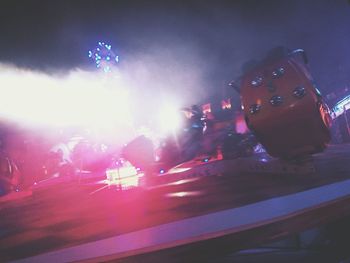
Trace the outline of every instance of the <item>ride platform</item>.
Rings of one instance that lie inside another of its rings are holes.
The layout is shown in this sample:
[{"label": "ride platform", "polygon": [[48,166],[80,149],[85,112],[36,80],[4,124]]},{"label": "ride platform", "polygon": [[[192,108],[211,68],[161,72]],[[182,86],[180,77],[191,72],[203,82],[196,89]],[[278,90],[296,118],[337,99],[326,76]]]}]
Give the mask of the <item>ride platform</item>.
[{"label": "ride platform", "polygon": [[74,182],[52,185],[38,190],[22,198],[0,202],[0,261],[29,262],[70,262],[75,261],[98,262],[105,261],[142,262],[174,262],[213,261],[219,255],[257,246],[264,243],[282,239],[304,230],[320,226],[350,215],[350,145],[335,145],[329,147],[325,152],[315,155],[310,159],[301,163],[285,164],[271,158],[249,157],[229,160],[195,160],[177,167],[155,180],[148,187],[138,188],[122,191],[107,187],[101,191],[97,191],[92,184],[84,185]]}]

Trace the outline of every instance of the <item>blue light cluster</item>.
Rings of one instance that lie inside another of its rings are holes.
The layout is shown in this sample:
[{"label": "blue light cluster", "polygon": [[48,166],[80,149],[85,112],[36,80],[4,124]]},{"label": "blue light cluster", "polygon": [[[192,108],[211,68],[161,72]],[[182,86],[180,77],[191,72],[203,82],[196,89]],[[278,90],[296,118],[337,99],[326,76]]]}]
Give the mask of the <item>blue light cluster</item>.
[{"label": "blue light cluster", "polygon": [[115,65],[120,62],[119,61],[119,56],[114,53],[112,49],[112,46],[103,42],[98,42],[98,46],[94,49],[88,51],[88,57],[92,59],[94,61],[96,68],[100,68],[106,73],[111,71],[114,65]]}]

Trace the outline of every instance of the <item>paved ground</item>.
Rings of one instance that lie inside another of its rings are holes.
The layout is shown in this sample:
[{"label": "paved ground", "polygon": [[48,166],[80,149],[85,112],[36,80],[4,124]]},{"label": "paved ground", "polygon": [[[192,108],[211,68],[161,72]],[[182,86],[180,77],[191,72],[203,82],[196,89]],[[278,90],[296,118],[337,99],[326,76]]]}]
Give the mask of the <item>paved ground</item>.
[{"label": "paved ground", "polygon": [[[350,177],[350,146],[331,146],[326,152],[313,157],[317,172],[307,175],[303,174],[263,173],[234,174],[228,173],[218,176],[209,176],[197,177],[177,183],[148,189],[136,189],[122,192],[107,188],[96,192],[97,186],[72,183],[59,184],[27,194],[22,193],[22,198],[0,202],[0,261],[9,261],[81,246],[90,242],[97,242],[117,237],[130,237],[130,233],[140,233],[146,229],[152,229],[169,224],[175,224],[196,218],[250,206],[263,201],[305,192],[318,188],[323,192],[324,187],[333,183],[346,182]],[[169,261],[185,261],[189,259],[188,252],[199,253],[200,249],[207,248],[205,255],[211,255],[207,259],[214,262],[260,262],[259,257],[269,258],[269,262],[280,262],[281,256],[290,259],[294,257],[299,258],[298,262],[309,262],[310,257],[330,262],[335,259],[335,255],[326,251],[274,251],[245,254],[237,254],[232,251],[293,235],[298,232],[332,220],[339,220],[350,212],[350,202],[346,192],[343,196],[339,196],[339,204],[317,210],[319,214],[315,217],[313,212],[296,219],[299,223],[286,221],[263,228],[243,229],[242,234],[229,240],[218,239],[217,243],[208,242],[198,247],[179,243],[179,250],[167,251],[150,256],[135,257],[124,261],[136,262],[146,258],[151,262],[164,257]],[[213,225],[223,225],[224,219],[218,219]],[[225,244],[224,250],[214,248],[218,244]],[[338,192],[336,188],[331,188],[330,193]],[[303,204],[303,196],[296,203]],[[190,232],[181,225],[182,232]],[[147,235],[147,242],[155,237]],[[322,196],[322,192],[317,192],[316,196]],[[292,228],[287,231],[288,223]],[[341,184],[338,189],[346,187]],[[279,202],[285,199],[275,199]],[[326,213],[333,213],[332,217]],[[105,249],[105,245],[100,250]]]}]

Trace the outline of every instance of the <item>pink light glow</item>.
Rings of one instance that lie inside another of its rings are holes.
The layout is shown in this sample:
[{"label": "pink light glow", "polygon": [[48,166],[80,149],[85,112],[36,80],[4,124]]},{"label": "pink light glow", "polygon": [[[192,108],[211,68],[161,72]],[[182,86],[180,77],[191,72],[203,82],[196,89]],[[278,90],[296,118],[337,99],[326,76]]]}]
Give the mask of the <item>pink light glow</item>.
[{"label": "pink light glow", "polygon": [[244,119],[244,116],[242,115],[238,115],[236,118],[236,131],[237,133],[241,133],[243,134],[248,132],[249,130]]}]

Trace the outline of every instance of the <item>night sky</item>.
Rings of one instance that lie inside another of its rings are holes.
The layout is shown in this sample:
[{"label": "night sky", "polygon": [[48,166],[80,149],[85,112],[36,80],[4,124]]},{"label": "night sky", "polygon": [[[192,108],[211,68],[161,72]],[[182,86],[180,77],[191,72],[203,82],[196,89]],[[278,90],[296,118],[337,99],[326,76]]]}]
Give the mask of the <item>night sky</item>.
[{"label": "night sky", "polygon": [[228,82],[241,74],[242,64],[249,60],[263,57],[272,47],[304,48],[308,54],[312,72],[322,91],[328,94],[332,89],[341,88],[350,84],[350,4],[347,0],[293,1],[199,1],[151,1],[94,1],[90,0],[78,1],[26,1],[2,0],[0,6],[0,63],[52,74],[68,72],[79,67],[90,71],[92,66],[87,56],[88,50],[94,48],[98,41],[105,41],[111,44],[120,57],[120,67],[146,97],[168,89],[186,98],[185,103],[202,101],[212,96],[221,96]]}]

